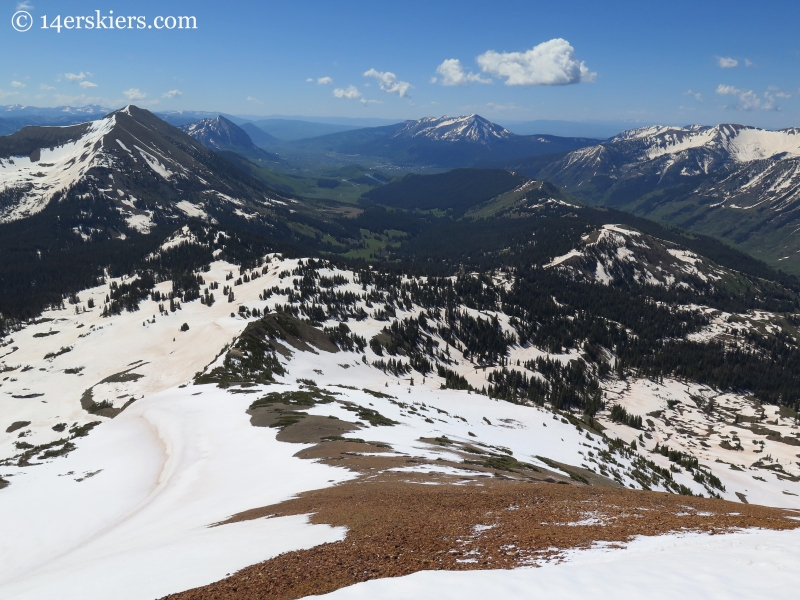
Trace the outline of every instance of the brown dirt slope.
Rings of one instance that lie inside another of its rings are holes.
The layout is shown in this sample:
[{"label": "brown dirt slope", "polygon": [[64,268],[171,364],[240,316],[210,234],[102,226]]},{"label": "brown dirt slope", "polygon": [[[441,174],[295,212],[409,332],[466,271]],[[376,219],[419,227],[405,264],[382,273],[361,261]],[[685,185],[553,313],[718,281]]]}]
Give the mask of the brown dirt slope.
[{"label": "brown dirt slope", "polygon": [[348,527],[345,540],[285,554],[241,570],[220,582],[166,597],[171,600],[292,599],[328,592],[366,580],[406,575],[422,570],[455,570],[512,568],[557,558],[562,550],[589,546],[596,541],[624,542],[637,535],[656,535],[677,531],[726,532],[736,528],[760,527],[774,529],[791,529],[800,526],[788,511],[716,500],[602,487],[508,480],[498,477],[467,481],[454,477],[413,474],[383,473],[327,489],[310,492],[282,504],[247,511],[221,524],[270,516],[311,514],[311,522]]}]

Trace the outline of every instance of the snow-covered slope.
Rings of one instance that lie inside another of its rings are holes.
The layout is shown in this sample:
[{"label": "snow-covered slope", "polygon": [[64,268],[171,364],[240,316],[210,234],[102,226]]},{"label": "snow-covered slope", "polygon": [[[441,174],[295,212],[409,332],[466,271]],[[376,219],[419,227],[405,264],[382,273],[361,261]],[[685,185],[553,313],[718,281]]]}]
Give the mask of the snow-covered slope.
[{"label": "snow-covered slope", "polygon": [[80,126],[68,128],[62,143],[54,147],[33,150],[26,156],[5,154],[0,160],[0,180],[4,194],[12,194],[17,202],[0,208],[0,223],[21,219],[41,211],[52,198],[72,187],[85,176],[90,169],[110,166],[112,157],[103,151],[103,140],[116,126],[116,115],[112,114],[105,118]]},{"label": "snow-covered slope", "polygon": [[[198,142],[144,110],[129,106],[91,123],[63,128],[47,127],[28,127],[0,139],[0,224],[29,217],[42,211],[54,201],[84,204],[85,208],[74,206],[65,218],[81,222],[77,233],[89,237],[94,229],[113,228],[123,236],[127,230],[147,233],[158,223],[173,223],[188,216],[213,221],[215,209],[227,215],[242,213],[242,218],[258,218],[270,222],[263,212],[273,191],[237,171]],[[100,201],[111,207],[114,218],[102,217],[102,223],[93,223],[92,215],[100,211],[88,209],[94,201]]]},{"label": "snow-covered slope", "polygon": [[639,538],[623,549],[611,544],[570,553],[566,561],[537,568],[481,571],[423,571],[405,577],[368,581],[318,597],[333,600],[415,600],[419,598],[436,598],[442,600],[481,600],[487,596],[513,600],[524,600],[530,598],[557,598],[565,600],[583,600],[588,597],[599,600],[642,597],[669,600],[679,597],[742,599],[758,598],[793,599],[800,581],[798,570],[800,566],[800,536],[798,532],[747,531],[713,536],[692,534]]},{"label": "snow-covered slope", "polygon": [[641,128],[623,132],[610,140],[608,144],[629,142],[631,147],[639,151],[638,161],[652,160],[661,156],[678,154],[696,148],[719,151],[729,156],[731,160],[741,163],[770,158],[796,158],[800,156],[800,130],[796,128],[773,131],[745,126],[724,124],[712,127],[692,126],[686,128],[655,126]]},{"label": "snow-covered slope", "polygon": [[745,278],[673,243],[647,235],[628,227],[617,225],[605,225],[591,233],[583,236],[580,245],[567,253],[552,259],[544,268],[556,268],[566,272],[576,279],[604,284],[628,285],[635,284],[688,289],[701,294],[729,285],[733,279],[738,283]]},{"label": "snow-covered slope", "polygon": [[[512,344],[501,365],[478,361],[440,336],[443,316],[405,299],[392,299],[377,280],[361,280],[357,273],[269,254],[253,269],[217,261],[201,276],[218,301],[194,301],[163,311],[154,298],[141,301],[139,310],[103,317],[101,307],[115,280],[80,293],[80,307],[50,311],[4,340],[0,353],[0,415],[0,478],[0,552],[0,596],[7,598],[150,598],[212,582],[231,572],[290,550],[341,539],[343,531],[308,523],[301,516],[250,520],[217,528],[208,526],[252,508],[274,504],[299,493],[351,479],[353,472],[296,456],[312,442],[292,444],[275,439],[276,428],[251,426],[252,403],[268,394],[312,394],[325,400],[303,406],[304,418],[347,424],[346,438],[376,441],[388,455],[406,461],[393,472],[413,474],[436,472],[477,479],[498,471],[481,462],[514,459],[511,477],[523,472],[575,482],[595,477],[609,485],[673,492],[678,484],[698,495],[718,494],[728,500],[800,508],[800,472],[789,454],[795,451],[796,425],[765,407],[764,418],[750,396],[672,381],[654,382],[631,375],[603,379],[606,408],[596,415],[609,436],[591,430],[574,415],[525,402],[515,404],[477,393],[506,367],[545,358],[564,365],[582,362],[579,350],[553,354],[532,345]],[[282,369],[273,371],[275,382],[218,387],[195,375],[223,372],[249,359],[238,345],[245,328],[258,322],[275,337],[267,341]],[[322,296],[354,299],[345,309],[329,300],[329,311],[315,312],[319,329],[330,327],[363,345],[352,349],[311,346],[281,336],[259,315],[274,310],[321,310]],[[402,354],[387,356],[387,327],[426,315],[433,362],[452,371],[413,371]],[[459,310],[511,333],[514,329],[507,314],[460,306]],[[646,419],[643,430],[613,422],[608,410],[615,403]],[[657,443],[699,459],[693,467],[677,466],[655,449]],[[459,389],[443,389],[455,374],[464,379]],[[404,277],[402,283],[425,286],[427,280]],[[525,365],[530,378],[545,379],[543,374]],[[168,293],[172,282],[161,282],[156,290]],[[499,275],[492,285],[512,285]],[[735,415],[754,418],[732,424]],[[710,486],[709,472],[720,480]]]},{"label": "snow-covered slope", "polygon": [[407,123],[395,133],[393,137],[402,138],[425,138],[430,140],[454,142],[459,141],[465,141],[486,144],[492,141],[510,139],[515,135],[502,127],[476,114],[467,116],[451,117],[428,117]]},{"label": "snow-covered slope", "polygon": [[531,161],[527,172],[524,165],[513,166],[531,176],[551,181],[588,203],[610,206],[721,238],[775,264],[788,258],[792,269],[797,270],[799,245],[794,233],[798,225],[795,215],[800,204],[800,129],[792,128],[774,131],[739,125],[724,124],[712,127],[694,126],[684,128],[656,126],[627,131],[606,142],[578,149],[552,161]]}]

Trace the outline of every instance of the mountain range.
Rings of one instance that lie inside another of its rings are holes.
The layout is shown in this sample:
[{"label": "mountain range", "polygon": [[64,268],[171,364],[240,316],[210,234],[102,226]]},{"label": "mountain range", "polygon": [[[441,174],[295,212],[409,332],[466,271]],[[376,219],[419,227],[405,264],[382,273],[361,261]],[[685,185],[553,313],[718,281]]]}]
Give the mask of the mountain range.
[{"label": "mountain range", "polygon": [[444,168],[470,166],[480,161],[507,160],[519,157],[563,152],[594,144],[598,141],[586,138],[564,138],[546,135],[522,136],[516,135],[478,115],[473,115],[457,117],[432,117],[386,126],[347,131],[294,142],[292,146],[306,151],[333,152],[345,155],[360,155],[366,158],[378,158],[399,164],[420,165],[432,165]]},{"label": "mountain range", "polygon": [[[763,564],[765,547],[785,564],[797,554],[782,544],[799,524],[800,280],[714,238],[672,227],[606,206],[589,206],[549,180],[508,169],[467,166],[429,174],[355,166],[316,166],[320,190],[356,190],[344,200],[280,192],[265,183],[267,169],[237,153],[254,151],[248,130],[223,116],[205,117],[181,129],[133,105],[85,123],[61,127],[28,126],[0,140],[0,538],[0,597],[105,599],[125,594],[139,598],[300,598],[332,592],[382,598],[363,585],[474,569],[497,580],[526,573],[523,596],[553,563],[603,540],[600,569],[572,595],[580,597],[607,573],[612,544],[646,544],[636,560],[655,564],[661,577],[671,547],[670,572],[699,578],[722,542],[738,549],[720,588],[744,564]],[[704,177],[727,163],[792,160],[789,140],[765,154],[762,133],[688,128],[683,132],[634,131],[604,144],[521,160],[526,168],[553,169],[552,178],[578,164],[587,177],[594,158],[627,146],[627,159],[596,164],[619,178],[680,152],[716,150]],[[411,121],[380,135],[387,156],[445,156],[451,148],[466,161],[530,148],[529,141],[476,117]],[[669,177],[697,178],[697,160]],[[674,557],[677,542],[705,550]],[[407,597],[443,595],[429,585]]]},{"label": "mountain range", "polygon": [[794,233],[800,224],[796,215],[800,200],[800,130],[795,128],[773,131],[738,125],[720,125],[713,127],[649,127],[627,131],[605,142],[576,150],[559,156],[537,157],[504,164],[509,168],[551,181],[586,203],[613,207],[667,223],[718,237],[772,263],[796,271],[800,270],[800,240]]}]

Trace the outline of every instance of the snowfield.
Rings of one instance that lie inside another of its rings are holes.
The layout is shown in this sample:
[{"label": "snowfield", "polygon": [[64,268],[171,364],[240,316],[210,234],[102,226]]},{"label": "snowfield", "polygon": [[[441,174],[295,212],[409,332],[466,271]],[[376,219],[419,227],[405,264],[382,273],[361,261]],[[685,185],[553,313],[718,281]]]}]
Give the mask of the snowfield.
[{"label": "snowfield", "polygon": [[318,488],[351,478],[348,472],[291,457],[298,447],[275,441],[273,431],[254,428],[249,423],[246,397],[227,394],[209,385],[169,390],[143,400],[94,431],[71,456],[15,474],[12,486],[0,493],[0,598],[58,598],[62,599],[153,598],[218,580],[233,571],[284,552],[341,539],[345,531],[308,524],[303,516],[251,521],[214,528],[208,526],[236,512],[284,500],[302,491]]},{"label": "snowfield", "polygon": [[647,598],[670,600],[681,597],[700,598],[749,599],[753,598],[794,599],[800,582],[800,536],[798,532],[745,531],[738,533],[711,536],[698,534],[643,537],[632,542],[624,549],[599,548],[572,552],[564,563],[537,568],[485,571],[423,571],[405,577],[375,580],[357,584],[319,597],[334,600],[364,600],[376,598],[383,600],[481,600],[492,597],[508,600],[539,598],[617,600],[621,598]]},{"label": "snowfield", "polygon": [[18,188],[21,193],[20,199],[0,212],[0,223],[14,221],[40,212],[55,195],[68,189],[90,169],[95,166],[106,165],[112,158],[103,151],[102,140],[115,127],[116,119],[113,114],[103,119],[87,124],[87,130],[79,139],[54,148],[42,149],[38,160],[33,161],[30,156],[17,156],[0,159],[0,179],[3,183],[4,190]]},{"label": "snowfield", "polygon": [[[398,377],[371,364],[380,357],[368,346],[363,353],[294,350],[278,357],[286,372],[274,384],[242,389],[193,384],[195,375],[221,364],[224,351],[254,318],[245,311],[268,311],[286,303],[299,261],[274,256],[238,286],[239,267],[219,260],[203,276],[206,286],[218,283],[214,305],[186,301],[172,313],[147,298],[137,311],[102,317],[102,307],[113,281],[79,293],[80,304],[44,313],[41,319],[12,334],[0,349],[0,476],[11,484],[0,491],[0,598],[148,599],[210,583],[244,567],[288,551],[342,539],[346,531],[308,523],[304,516],[259,519],[212,527],[236,513],[277,503],[303,492],[354,479],[354,472],[294,456],[309,445],[276,441],[276,429],[251,426],[248,406],[266,393],[299,390],[314,384],[337,400],[307,408],[307,414],[356,422],[357,429],[346,436],[390,444],[393,455],[463,463],[454,448],[423,441],[435,437],[495,449],[535,466],[556,471],[569,465],[612,476],[626,487],[641,488],[634,474],[637,451],[614,454],[606,465],[607,442],[548,409],[501,401],[463,390],[442,389],[443,377],[415,372]],[[716,536],[670,536],[636,541],[623,550],[598,549],[570,554],[566,564],[510,572],[422,573],[403,578],[365,583],[331,594],[343,598],[479,598],[490,592],[508,598],[540,594],[575,598],[591,584],[599,597],[633,596],[656,580],[662,598],[678,593],[786,597],[800,580],[800,534],[763,531]],[[638,444],[638,454],[668,469],[672,463],[653,450],[658,443],[690,452],[724,482],[726,499],[800,509],[796,446],[771,439],[754,425],[761,412],[748,398],[669,380],[658,382],[632,378],[604,383],[605,399],[647,419],[643,431],[612,422],[606,410],[597,416],[611,437]],[[477,366],[450,346],[452,369],[479,390],[496,366]],[[352,333],[370,340],[388,326],[361,300],[369,318],[347,321]],[[536,347],[512,347],[508,364],[545,356],[566,364],[580,353],[550,354]],[[359,295],[373,291],[347,272],[321,268],[320,276],[345,278],[335,290]],[[797,436],[797,426],[763,406],[765,425],[785,438]],[[375,426],[354,415],[353,405],[374,411],[398,424]],[[23,449],[61,442],[67,456],[36,450],[26,462],[18,459]],[[673,478],[697,494],[708,491],[687,472],[678,470]],[[731,430],[724,419],[731,408],[755,419]],[[123,410],[112,420],[91,412],[92,401]],[[502,328],[510,329],[506,315],[472,311],[486,319],[496,316]],[[397,320],[421,314],[420,306],[397,310]],[[397,472],[431,472],[431,465],[408,466]],[[726,449],[719,444],[737,440],[744,450]],[[230,303],[221,288],[230,285],[236,298]],[[86,436],[69,434],[99,422]],[[156,289],[168,294],[172,282],[161,282]],[[264,299],[263,290],[282,289]],[[192,241],[189,235],[166,244]]]}]

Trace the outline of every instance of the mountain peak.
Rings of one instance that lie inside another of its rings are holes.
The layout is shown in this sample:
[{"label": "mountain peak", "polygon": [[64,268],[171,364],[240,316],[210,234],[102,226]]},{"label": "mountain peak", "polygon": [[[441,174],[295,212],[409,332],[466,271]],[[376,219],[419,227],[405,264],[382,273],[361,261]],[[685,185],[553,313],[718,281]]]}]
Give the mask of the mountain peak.
[{"label": "mountain peak", "polygon": [[211,149],[220,150],[230,147],[256,148],[251,138],[243,129],[222,115],[212,118],[206,118],[180,127],[184,132]]},{"label": "mountain peak", "polygon": [[436,117],[426,117],[417,121],[407,122],[400,130],[395,133],[393,137],[422,138],[434,140],[456,142],[469,142],[485,144],[495,141],[513,138],[514,134],[499,125],[491,122],[477,114],[453,117],[448,116]]}]

